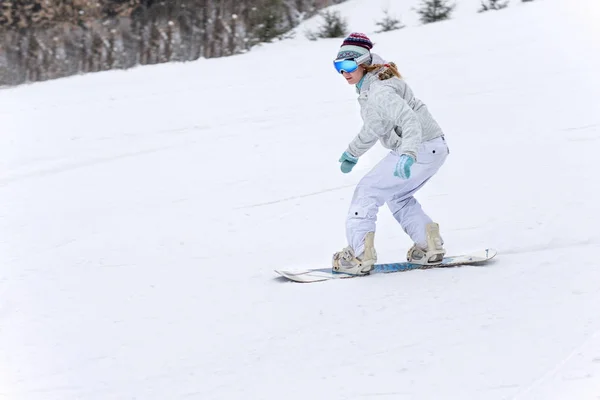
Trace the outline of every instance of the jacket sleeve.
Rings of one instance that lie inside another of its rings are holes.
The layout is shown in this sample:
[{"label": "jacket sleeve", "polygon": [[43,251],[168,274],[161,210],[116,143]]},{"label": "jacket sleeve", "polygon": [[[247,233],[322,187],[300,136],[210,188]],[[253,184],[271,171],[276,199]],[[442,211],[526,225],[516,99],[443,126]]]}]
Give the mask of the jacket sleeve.
[{"label": "jacket sleeve", "polygon": [[361,156],[365,153],[377,142],[379,138],[378,131],[372,130],[371,124],[367,123],[366,118],[361,129],[357,136],[351,141],[346,151],[357,158]]},{"label": "jacket sleeve", "polygon": [[371,91],[362,129],[349,145],[347,151],[358,158],[371,148],[377,141],[382,136],[390,132],[398,125],[402,131],[402,139],[400,148],[397,150],[401,153],[410,155],[415,159],[422,137],[422,131],[420,123],[417,116],[403,98],[396,93],[392,88],[384,86]]}]

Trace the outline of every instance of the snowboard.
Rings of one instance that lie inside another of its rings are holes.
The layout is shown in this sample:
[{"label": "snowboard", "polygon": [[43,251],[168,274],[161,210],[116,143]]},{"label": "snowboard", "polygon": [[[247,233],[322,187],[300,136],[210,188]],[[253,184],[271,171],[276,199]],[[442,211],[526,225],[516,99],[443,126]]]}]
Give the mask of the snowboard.
[{"label": "snowboard", "polygon": [[343,279],[365,277],[377,274],[409,271],[411,270],[441,268],[455,267],[467,265],[480,265],[490,260],[496,256],[497,252],[495,249],[485,249],[485,250],[454,256],[448,256],[444,258],[441,264],[433,265],[420,265],[407,262],[375,264],[374,269],[367,275],[354,275],[333,271],[331,267],[327,268],[296,270],[275,270],[276,273],[291,281],[305,283],[318,282],[335,279]]}]

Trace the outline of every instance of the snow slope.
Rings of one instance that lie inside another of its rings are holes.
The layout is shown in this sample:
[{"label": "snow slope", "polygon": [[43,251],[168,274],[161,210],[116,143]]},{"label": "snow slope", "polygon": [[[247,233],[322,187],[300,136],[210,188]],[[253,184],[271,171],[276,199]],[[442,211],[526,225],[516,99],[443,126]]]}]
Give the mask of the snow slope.
[{"label": "snow slope", "polygon": [[[378,53],[393,60],[445,129],[452,154],[441,171],[418,195],[421,202],[442,227],[449,254],[494,246],[501,252],[489,267],[422,271],[305,285],[276,280],[273,268],[328,265],[332,253],[344,247],[344,218],[355,184],[386,152],[378,146],[365,155],[351,174],[341,174],[337,159],[360,126],[356,95],[330,67],[340,40],[307,41],[302,38],[266,45],[242,56],[81,76],[0,90],[0,399],[20,400],[197,399],[482,399],[591,400],[600,398],[600,267],[598,150],[600,143],[600,49],[599,6],[595,0],[540,0],[492,13],[466,15],[455,20],[372,36]],[[382,208],[375,242],[382,262],[402,260],[411,242]],[[353,0],[345,4],[359,14],[371,1]]]}]

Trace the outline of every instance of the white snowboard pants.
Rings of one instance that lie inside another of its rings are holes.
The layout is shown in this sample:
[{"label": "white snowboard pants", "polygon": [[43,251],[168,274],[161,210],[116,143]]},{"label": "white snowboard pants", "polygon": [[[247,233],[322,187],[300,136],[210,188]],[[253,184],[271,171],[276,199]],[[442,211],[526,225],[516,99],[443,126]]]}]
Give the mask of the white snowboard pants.
[{"label": "white snowboard pants", "polygon": [[363,253],[365,236],[369,232],[375,232],[378,210],[385,202],[395,218],[415,243],[423,248],[427,248],[426,233],[426,225],[433,220],[422,210],[421,206],[413,196],[440,168],[449,154],[449,149],[443,136],[438,138],[422,143],[417,155],[417,162],[412,166],[410,178],[405,180],[394,175],[394,171],[400,155],[393,150],[367,174],[361,180],[356,187],[347,218],[346,225],[346,232],[348,243],[357,256]]}]

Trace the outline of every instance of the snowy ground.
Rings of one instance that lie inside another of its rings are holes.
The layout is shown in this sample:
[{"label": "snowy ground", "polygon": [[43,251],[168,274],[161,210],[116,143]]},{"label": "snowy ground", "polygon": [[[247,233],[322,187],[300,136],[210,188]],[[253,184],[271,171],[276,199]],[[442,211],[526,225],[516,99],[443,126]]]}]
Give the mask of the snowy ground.
[{"label": "snowy ground", "polygon": [[[197,399],[382,399],[591,400],[600,398],[600,267],[598,150],[600,146],[600,6],[593,0],[539,0],[494,13],[463,15],[455,20],[373,36],[377,52],[394,62],[444,127],[452,153],[443,169],[420,193],[419,200],[441,225],[449,254],[495,246],[501,253],[489,267],[422,271],[305,285],[275,280],[274,267],[327,266],[332,253],[344,246],[344,219],[355,183],[386,153],[379,146],[369,152],[350,175],[341,174],[337,159],[361,124],[354,92],[330,67],[340,40],[307,41],[301,38],[264,46],[242,56],[81,76],[0,91],[0,399],[20,400]],[[402,260],[410,243],[386,210],[381,210],[376,242],[381,262]],[[344,5],[360,15],[371,0],[354,0]]]}]

